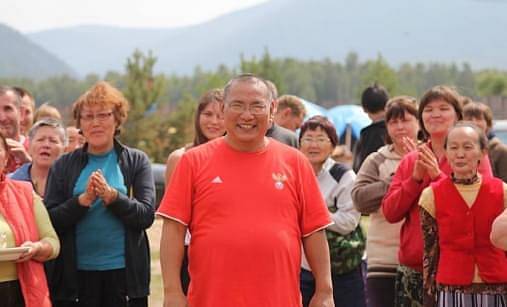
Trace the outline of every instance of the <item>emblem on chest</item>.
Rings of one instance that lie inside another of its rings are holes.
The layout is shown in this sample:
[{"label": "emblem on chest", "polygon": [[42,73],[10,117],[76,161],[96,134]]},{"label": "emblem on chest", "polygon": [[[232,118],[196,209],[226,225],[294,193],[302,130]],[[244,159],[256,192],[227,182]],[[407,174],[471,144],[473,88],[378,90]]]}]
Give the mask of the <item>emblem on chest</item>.
[{"label": "emblem on chest", "polygon": [[287,179],[287,177],[285,174],[279,173],[272,173],[272,177],[275,183],[274,184],[275,188],[279,190],[282,190],[284,187],[284,183]]}]

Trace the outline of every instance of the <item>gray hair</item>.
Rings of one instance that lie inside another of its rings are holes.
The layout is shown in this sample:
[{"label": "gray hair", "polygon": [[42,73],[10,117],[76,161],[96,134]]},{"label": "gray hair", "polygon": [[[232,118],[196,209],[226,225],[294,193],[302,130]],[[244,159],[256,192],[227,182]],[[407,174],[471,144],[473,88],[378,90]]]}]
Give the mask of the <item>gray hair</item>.
[{"label": "gray hair", "polygon": [[478,137],[477,139],[477,143],[479,146],[481,150],[487,150],[488,148],[488,141],[487,137],[482,129],[480,128],[472,122],[466,121],[458,121],[454,126],[450,128],[444,142],[444,148],[447,149],[448,141],[448,136],[452,130],[454,130],[458,128],[470,128],[474,130]]},{"label": "gray hair", "polygon": [[16,88],[9,86],[4,85],[0,85],[0,96],[3,96],[8,94],[11,93],[14,95],[15,99],[15,101],[14,101],[17,108],[19,109],[21,105],[22,98]]},{"label": "gray hair", "polygon": [[58,135],[64,146],[68,146],[68,139],[66,130],[64,126],[61,121],[50,118],[42,118],[33,125],[28,133],[29,139],[33,139],[35,136],[38,130],[42,127],[49,127],[53,128],[57,131]]},{"label": "gray hair", "polygon": [[274,94],[271,87],[268,82],[264,79],[260,77],[253,74],[247,73],[246,74],[242,74],[232,78],[232,79],[228,81],[224,88],[224,101],[225,101],[229,93],[230,89],[234,84],[238,82],[255,83],[259,83],[263,84],[266,87],[267,91],[267,96],[269,104],[274,99],[273,94]]}]

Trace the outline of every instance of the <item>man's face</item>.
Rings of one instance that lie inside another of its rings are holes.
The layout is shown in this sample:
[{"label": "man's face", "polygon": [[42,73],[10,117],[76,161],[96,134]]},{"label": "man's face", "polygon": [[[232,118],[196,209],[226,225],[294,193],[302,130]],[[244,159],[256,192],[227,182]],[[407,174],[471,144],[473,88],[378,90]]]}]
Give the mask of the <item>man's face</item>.
[{"label": "man's face", "polygon": [[22,98],[20,108],[20,117],[21,133],[25,135],[27,135],[33,123],[34,116],[33,103],[32,99],[27,95],[26,95]]},{"label": "man's face", "polygon": [[295,115],[290,108],[286,108],[282,110],[280,110],[276,113],[274,118],[277,125],[278,125],[290,130],[295,131],[300,128],[304,120],[304,114]]},{"label": "man's face", "polygon": [[10,91],[5,94],[0,96],[0,132],[7,138],[11,138],[17,140],[19,139],[20,129],[20,113],[18,108],[15,103],[16,95]]},{"label": "man's face", "polygon": [[70,126],[66,128],[68,140],[68,144],[66,148],[65,147],[65,152],[70,152],[74,150],[83,146],[85,142],[85,138],[80,134],[79,129],[76,128],[72,126]]},{"label": "man's face", "polygon": [[224,102],[224,115],[226,131],[226,139],[231,146],[241,151],[255,151],[263,147],[264,141],[264,137],[269,126],[269,118],[274,106],[274,101],[269,101],[269,90],[264,83],[260,82],[244,81],[236,81],[231,86]]},{"label": "man's face", "polygon": [[291,113],[288,126],[290,130],[295,131],[300,128],[304,120],[304,115],[302,114],[299,115],[295,115]]}]

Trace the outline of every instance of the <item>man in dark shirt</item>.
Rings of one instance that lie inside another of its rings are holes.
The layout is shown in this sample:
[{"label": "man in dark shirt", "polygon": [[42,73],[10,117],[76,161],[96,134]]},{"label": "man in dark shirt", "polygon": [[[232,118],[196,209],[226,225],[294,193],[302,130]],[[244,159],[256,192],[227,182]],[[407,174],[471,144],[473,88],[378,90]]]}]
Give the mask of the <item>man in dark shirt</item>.
[{"label": "man in dark shirt", "polygon": [[369,154],[376,151],[385,144],[386,127],[385,122],[385,113],[384,109],[389,97],[386,89],[382,86],[376,83],[362,91],[361,103],[363,108],[373,122],[369,125],[361,130],[360,137],[355,146],[354,151],[353,163],[352,168],[357,174],[363,162]]}]

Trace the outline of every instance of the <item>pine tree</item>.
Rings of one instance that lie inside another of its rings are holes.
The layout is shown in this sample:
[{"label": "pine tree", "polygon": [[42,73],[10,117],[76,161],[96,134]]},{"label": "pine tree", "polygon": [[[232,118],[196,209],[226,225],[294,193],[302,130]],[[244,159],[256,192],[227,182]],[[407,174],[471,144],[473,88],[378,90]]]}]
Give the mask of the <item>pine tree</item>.
[{"label": "pine tree", "polygon": [[158,128],[152,124],[156,115],[160,102],[158,100],[162,93],[164,86],[164,76],[155,76],[154,71],[154,66],[157,60],[150,51],[146,56],[141,51],[136,50],[131,57],[127,59],[125,80],[126,86],[123,93],[130,103],[130,109],[128,115],[128,119],[124,127],[124,131],[121,138],[123,142],[130,146],[135,147],[150,153],[149,148],[151,143],[156,143],[155,137],[159,137],[159,131],[149,131]]}]

